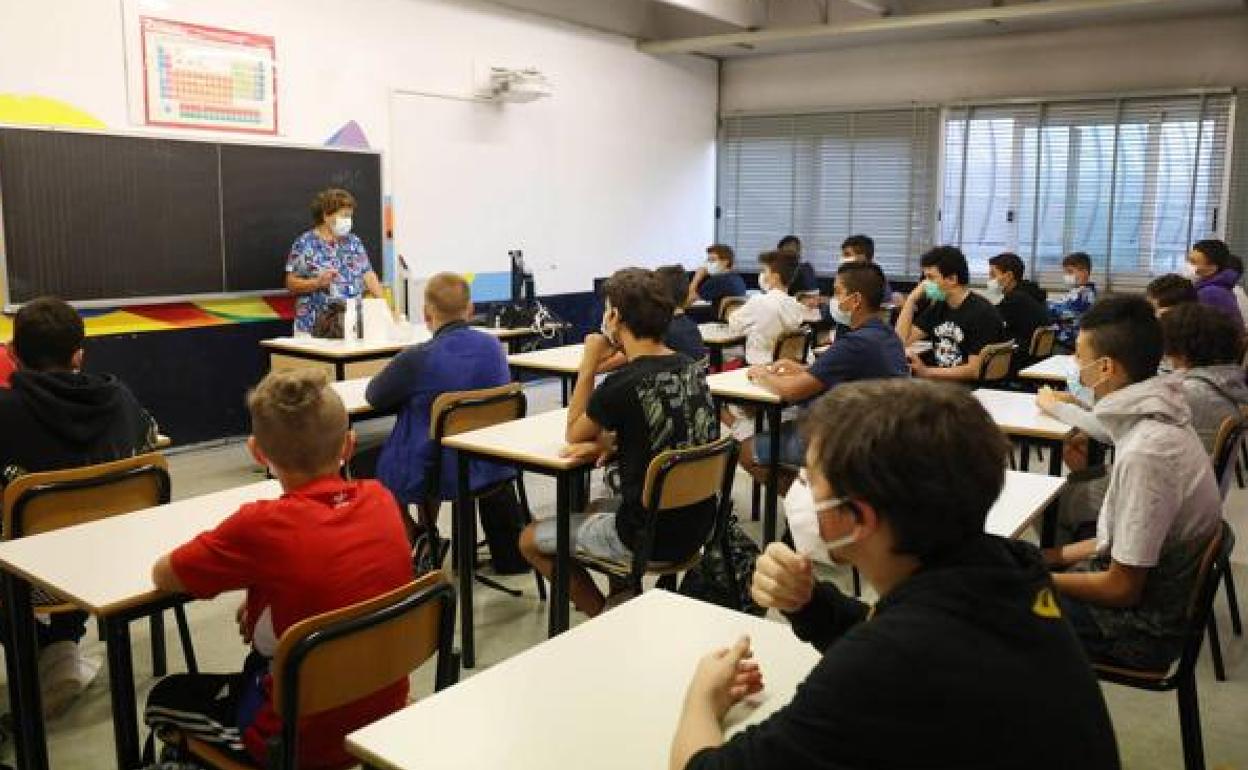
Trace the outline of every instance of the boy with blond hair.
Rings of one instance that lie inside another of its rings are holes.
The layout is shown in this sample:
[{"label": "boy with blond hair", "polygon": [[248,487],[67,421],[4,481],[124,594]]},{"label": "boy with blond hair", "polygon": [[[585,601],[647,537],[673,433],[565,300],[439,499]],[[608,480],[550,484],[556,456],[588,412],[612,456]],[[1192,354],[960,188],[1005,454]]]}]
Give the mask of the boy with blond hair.
[{"label": "boy with blond hair", "polygon": [[[281,724],[272,699],[270,662],[282,633],[304,619],[375,598],[413,580],[405,535],[394,498],[376,481],[344,481],[339,470],[356,447],[345,408],[322,372],[307,369],[272,372],[247,396],[254,431],[247,444],[255,460],[267,468],[283,487],[281,498],[248,503],[216,527],[160,558],[153,568],[153,583],[161,590],[208,599],[226,591],[246,589],[246,598],[237,615],[243,641],[252,647],[240,674],[177,674],[159,681],[149,696],[144,719],[156,736],[169,727],[212,744],[246,762],[266,767],[269,751],[280,734]],[[300,725],[299,768],[322,770],[354,764],[343,748],[343,736],[404,706],[408,683],[404,680],[342,707],[305,718]]]}]

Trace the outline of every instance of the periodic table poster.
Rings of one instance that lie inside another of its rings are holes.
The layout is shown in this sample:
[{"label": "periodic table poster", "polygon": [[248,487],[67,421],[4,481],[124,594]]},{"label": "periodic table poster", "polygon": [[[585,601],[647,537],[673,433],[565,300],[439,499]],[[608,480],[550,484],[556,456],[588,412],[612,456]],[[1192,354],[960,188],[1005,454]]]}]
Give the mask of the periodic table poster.
[{"label": "periodic table poster", "polygon": [[144,73],[145,120],[150,125],[277,134],[277,96],[275,80],[275,43],[272,37],[226,30],[147,17],[141,17]]}]

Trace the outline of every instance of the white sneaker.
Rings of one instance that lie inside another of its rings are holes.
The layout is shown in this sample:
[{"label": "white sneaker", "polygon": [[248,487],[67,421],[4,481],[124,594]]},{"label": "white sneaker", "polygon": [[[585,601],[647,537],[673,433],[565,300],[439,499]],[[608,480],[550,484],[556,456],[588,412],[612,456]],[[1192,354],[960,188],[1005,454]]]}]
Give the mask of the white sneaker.
[{"label": "white sneaker", "polygon": [[53,719],[64,714],[81,693],[89,686],[101,668],[101,662],[84,657],[78,644],[71,641],[62,641],[49,645],[41,651],[39,658],[39,674],[45,719]]}]

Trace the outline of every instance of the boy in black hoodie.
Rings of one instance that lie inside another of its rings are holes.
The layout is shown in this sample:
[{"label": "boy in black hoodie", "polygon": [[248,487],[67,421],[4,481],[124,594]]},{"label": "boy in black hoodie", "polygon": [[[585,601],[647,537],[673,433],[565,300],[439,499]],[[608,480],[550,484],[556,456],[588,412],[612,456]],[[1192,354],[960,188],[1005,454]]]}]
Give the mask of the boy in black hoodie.
[{"label": "boy in black hoodie", "polygon": [[1020,256],[1007,251],[990,258],[988,272],[988,292],[1005,324],[1006,335],[1015,343],[1016,349],[1012,358],[1012,371],[1015,372],[1035,362],[1029,353],[1035,329],[1049,325],[1045,293],[1034,282],[1023,279],[1025,266]]},{"label": "boy in black hoodie", "polygon": [[[150,449],[155,443],[156,425],[125,385],[112,375],[82,373],[84,324],[74,309],[59,299],[44,297],[25,304],[15,318],[11,348],[19,368],[11,375],[11,388],[0,389],[0,488],[24,473],[65,469],[121,459]],[[99,667],[81,658],[77,643],[85,633],[86,613],[64,613],[51,616],[50,623],[37,623],[44,708],[50,716],[59,713],[85,688]]]},{"label": "boy in black hoodie", "polygon": [[[797,635],[824,652],[789,704],[724,742],[722,719],[731,706],[758,689],[768,661],[751,661],[748,637],[703,659],[694,674],[671,751],[672,770],[722,768],[825,768],[1074,769],[1100,770],[1120,767],[1113,730],[1096,680],[1072,630],[1062,618],[1039,552],[1029,545],[984,534],[984,522],[1003,485],[1007,444],[989,416],[965,390],[946,384],[898,379],[844,384],[819,401],[809,417],[806,500],[786,499],[786,514],[800,554],[780,543],[771,543],[757,564],[751,592],[760,605],[787,612]],[[872,608],[813,578],[811,559],[829,558],[855,565],[881,598]]]}]

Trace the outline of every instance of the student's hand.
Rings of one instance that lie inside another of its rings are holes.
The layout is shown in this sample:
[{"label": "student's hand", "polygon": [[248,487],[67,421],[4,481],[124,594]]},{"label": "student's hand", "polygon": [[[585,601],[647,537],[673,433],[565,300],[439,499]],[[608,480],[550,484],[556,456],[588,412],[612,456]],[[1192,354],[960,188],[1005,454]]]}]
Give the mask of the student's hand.
[{"label": "student's hand", "polygon": [[1088,457],[1089,439],[1086,433],[1078,431],[1063,443],[1063,462],[1073,471],[1082,471],[1088,467]]},{"label": "student's hand", "polygon": [[252,640],[252,627],[247,616],[247,603],[245,599],[239,606],[236,612],[236,620],[241,638],[245,644],[251,644]]},{"label": "student's hand", "polygon": [[747,367],[746,375],[748,380],[754,382],[761,377],[766,374],[772,373],[772,369],[770,364],[758,364]]},{"label": "student's hand", "polygon": [[1037,390],[1036,401],[1037,407],[1046,412],[1053,412],[1056,405],[1061,403],[1078,404],[1077,400],[1069,393],[1056,391],[1051,387],[1046,385]]},{"label": "student's hand", "polygon": [[694,279],[700,279],[705,277],[708,273],[708,269],[704,261],[694,272]]},{"label": "student's hand", "polygon": [[1061,547],[1049,547],[1041,549],[1043,562],[1048,568],[1061,568],[1066,566],[1063,559]]},{"label": "student's hand", "polygon": [[716,650],[701,659],[694,674],[687,693],[687,701],[703,704],[710,708],[717,719],[721,721],[730,708],[749,695],[760,692],[763,688],[762,675],[757,663],[751,660],[753,654],[750,648],[749,636],[743,636],[730,647]]},{"label": "student's hand", "polygon": [[596,440],[591,441],[568,444],[560,450],[560,456],[580,461],[597,460],[602,452],[602,448]]},{"label": "student's hand", "polygon": [[906,298],[905,303],[908,304],[915,304],[925,295],[925,279],[918,281],[915,287]]},{"label": "student's hand", "polygon": [[760,606],[788,612],[797,612],[807,605],[812,597],[815,583],[811,561],[806,557],[798,554],[784,543],[775,542],[768,545],[757,561],[751,584],[751,595]]},{"label": "student's hand", "polygon": [[329,288],[338,276],[338,272],[333,269],[327,269],[317,273],[317,284],[319,288]]},{"label": "student's hand", "polygon": [[769,370],[772,373],[781,376],[790,376],[804,372],[807,369],[802,365],[794,361],[787,359],[782,359],[770,365]]},{"label": "student's hand", "polygon": [[913,376],[917,377],[921,377],[925,376],[926,371],[929,367],[923,362],[919,354],[907,351],[906,355]]},{"label": "student's hand", "polygon": [[600,333],[591,333],[584,338],[584,360],[593,362],[596,368],[615,353],[616,349],[611,343],[606,336]]}]

